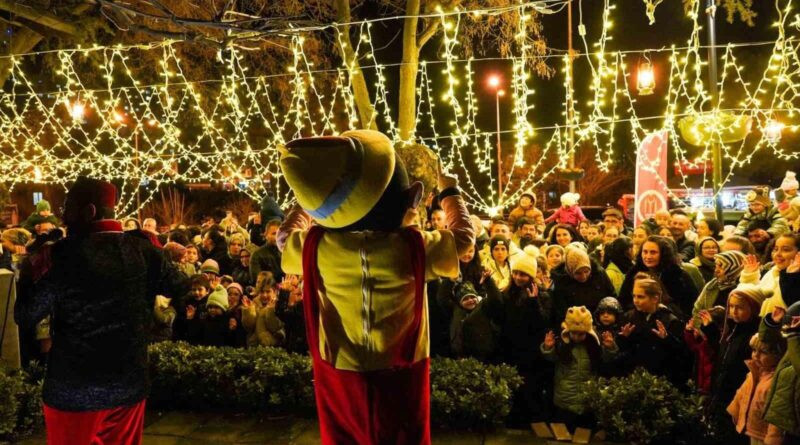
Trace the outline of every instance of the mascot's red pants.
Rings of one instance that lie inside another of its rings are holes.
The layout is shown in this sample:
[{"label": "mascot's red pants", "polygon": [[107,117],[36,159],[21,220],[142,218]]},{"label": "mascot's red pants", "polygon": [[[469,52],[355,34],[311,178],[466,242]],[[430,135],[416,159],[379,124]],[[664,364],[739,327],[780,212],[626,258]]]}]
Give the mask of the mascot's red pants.
[{"label": "mascot's red pants", "polygon": [[145,411],[145,399],[135,405],[119,407],[97,411],[75,412],[63,411],[44,405],[44,411],[48,445],[141,445]]},{"label": "mascot's red pants", "polygon": [[317,264],[317,247],[325,230],[316,225],[310,231],[305,241],[303,253],[304,287],[304,307],[307,337],[312,358],[315,393],[322,440],[322,445],[336,445],[357,444],[361,445],[412,444],[429,445],[430,441],[429,358],[414,362],[415,347],[419,337],[424,300],[424,279],[425,257],[421,235],[413,229],[407,229],[403,233],[411,248],[415,285],[415,310],[413,323],[407,336],[396,351],[392,368],[366,372],[340,370],[321,358],[319,350],[319,297],[320,279]]}]

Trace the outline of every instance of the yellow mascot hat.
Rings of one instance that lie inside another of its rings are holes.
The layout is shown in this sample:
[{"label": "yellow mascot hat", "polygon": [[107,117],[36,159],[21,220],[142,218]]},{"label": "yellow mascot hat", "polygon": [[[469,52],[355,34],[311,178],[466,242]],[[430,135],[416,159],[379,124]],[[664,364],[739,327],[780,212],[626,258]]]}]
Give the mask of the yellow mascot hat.
[{"label": "yellow mascot hat", "polygon": [[285,179],[294,192],[299,205],[322,226],[330,228],[340,228],[348,226],[362,219],[376,204],[389,184],[395,168],[395,153],[390,139],[380,132],[369,130],[346,131],[337,137],[324,137],[304,138],[291,141],[281,151],[280,165]]}]

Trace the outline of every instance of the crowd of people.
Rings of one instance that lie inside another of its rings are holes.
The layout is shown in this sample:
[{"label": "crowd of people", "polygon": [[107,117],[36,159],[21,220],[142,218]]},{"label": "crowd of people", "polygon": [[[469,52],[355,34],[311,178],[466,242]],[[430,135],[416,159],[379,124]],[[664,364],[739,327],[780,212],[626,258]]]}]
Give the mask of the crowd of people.
[{"label": "crowd of people", "polygon": [[[487,222],[472,216],[476,243],[459,261],[461,274],[456,280],[440,279],[427,283],[431,356],[472,357],[488,363],[505,363],[515,366],[525,381],[514,397],[509,423],[518,426],[537,421],[561,420],[571,426],[591,427],[593,421],[581,398],[581,383],[600,377],[622,377],[639,367],[666,378],[681,390],[705,393],[709,420],[733,443],[800,444],[800,401],[798,339],[800,326],[800,279],[800,236],[797,232],[798,185],[793,175],[783,182],[781,202],[774,202],[763,189],[748,194],[749,208],[737,226],[724,226],[717,220],[699,218],[680,208],[659,212],[636,227],[629,227],[620,208],[607,208],[600,221],[589,221],[580,209],[578,194],[564,194],[561,207],[545,219],[532,192],[522,193],[517,206]],[[243,347],[274,346],[300,353],[307,351],[303,313],[302,276],[283,274],[277,240],[283,214],[268,198],[243,226],[230,211],[221,219],[206,218],[200,226],[177,226],[159,234],[154,218],[123,220],[124,230],[159,247],[187,282],[190,291],[182,297],[157,297],[153,309],[151,342],[181,340],[197,345]],[[18,270],[20,293],[33,279],[25,269],[42,246],[62,238],[59,221],[42,200],[23,226],[2,231],[2,267]],[[52,333],[48,318],[34,326],[22,326],[24,357],[46,361]],[[427,219],[417,223],[425,230],[448,230],[446,218],[434,199],[428,201]]]}]

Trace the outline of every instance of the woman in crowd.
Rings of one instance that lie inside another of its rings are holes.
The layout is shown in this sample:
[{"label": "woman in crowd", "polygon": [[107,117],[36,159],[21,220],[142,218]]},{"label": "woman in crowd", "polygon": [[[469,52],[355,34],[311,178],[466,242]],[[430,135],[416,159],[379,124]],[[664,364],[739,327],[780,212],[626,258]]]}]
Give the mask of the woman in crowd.
[{"label": "woman in crowd", "polygon": [[615,295],[619,294],[620,289],[625,279],[626,274],[633,268],[633,244],[631,239],[626,237],[620,237],[605,246],[604,251],[604,255],[603,266],[608,277],[614,288]]},{"label": "woman in crowd", "polygon": [[697,235],[698,239],[702,239],[706,237],[710,237],[718,241],[722,239],[721,233],[723,229],[722,224],[718,220],[714,219],[704,219],[695,223],[695,231]]},{"label": "woman in crowd", "polygon": [[666,305],[680,318],[686,318],[690,313],[699,293],[688,273],[681,268],[680,261],[674,247],[674,243],[670,240],[660,236],[650,236],[643,245],[633,268],[628,272],[620,290],[619,299],[624,308],[629,309],[633,307],[633,284],[638,273],[643,272],[659,282],[663,289],[660,299],[660,304]]},{"label": "woman in crowd", "polygon": [[763,317],[771,313],[775,306],[784,308],[788,307],[787,302],[783,300],[780,282],[781,272],[786,270],[798,253],[798,247],[800,243],[800,235],[793,233],[785,233],[777,238],[772,256],[774,266],[761,277],[759,270],[759,260],[753,255],[747,255],[740,278],[740,283],[748,283],[757,284],[763,293],[768,296],[762,305],[759,316]]},{"label": "woman in crowd", "polygon": [[616,295],[612,284],[602,267],[595,261],[591,259],[582,244],[574,243],[566,247],[565,263],[552,271],[553,289],[552,293],[553,317],[554,324],[559,326],[568,308],[575,306],[585,306],[591,313],[596,309],[598,304],[604,297]]},{"label": "woman in crowd", "polygon": [[633,230],[632,237],[631,237],[633,244],[633,258],[637,257],[641,248],[643,244],[652,233],[650,226],[643,224]]},{"label": "woman in crowd", "polygon": [[699,240],[696,244],[695,257],[690,260],[690,263],[695,265],[699,270],[703,278],[705,283],[709,282],[714,276],[715,262],[715,255],[720,252],[720,247],[717,241],[714,238],[706,237]]},{"label": "woman in crowd", "polygon": [[490,239],[490,256],[483,265],[491,272],[491,276],[498,288],[503,289],[508,286],[511,276],[510,264],[508,259],[509,255],[509,243],[508,239],[501,235],[496,235]]},{"label": "woman in crowd", "polygon": [[565,247],[571,243],[574,242],[583,240],[575,230],[573,226],[565,224],[559,224],[551,229],[551,234],[548,240],[549,244],[554,245],[556,244],[560,246]]}]

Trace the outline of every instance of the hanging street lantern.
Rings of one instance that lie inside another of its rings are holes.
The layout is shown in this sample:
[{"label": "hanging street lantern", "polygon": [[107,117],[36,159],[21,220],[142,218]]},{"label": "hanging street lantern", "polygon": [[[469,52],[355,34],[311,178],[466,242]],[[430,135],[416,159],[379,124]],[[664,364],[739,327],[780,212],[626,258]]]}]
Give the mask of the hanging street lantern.
[{"label": "hanging street lantern", "polygon": [[641,62],[638,68],[637,75],[637,87],[639,96],[651,95],[654,93],[655,81],[655,76],[652,64],[649,62]]}]

